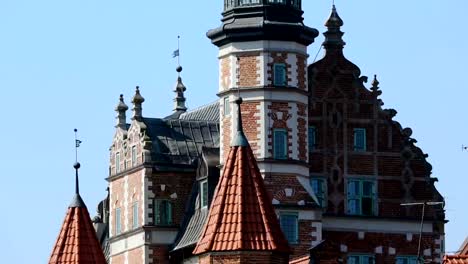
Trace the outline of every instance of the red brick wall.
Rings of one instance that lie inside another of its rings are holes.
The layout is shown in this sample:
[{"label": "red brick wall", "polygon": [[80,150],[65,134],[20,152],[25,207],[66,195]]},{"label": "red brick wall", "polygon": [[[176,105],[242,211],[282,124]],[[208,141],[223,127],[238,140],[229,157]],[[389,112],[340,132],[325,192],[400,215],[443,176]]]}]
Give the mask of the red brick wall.
[{"label": "red brick wall", "polygon": [[244,102],[241,106],[242,121],[243,127],[244,132],[249,142],[253,152],[256,153],[259,147],[258,140],[258,135],[260,132],[260,125],[258,122],[260,119],[260,109],[259,111],[260,102],[247,101],[249,102]]},{"label": "red brick wall", "polygon": [[168,246],[165,246],[162,245],[158,246],[150,246],[150,251],[151,249],[152,253],[150,256],[150,264],[168,264],[169,262],[169,250]]},{"label": "red brick wall", "polygon": [[307,88],[306,72],[307,62],[307,57],[303,55],[298,54],[296,55],[297,61],[297,68],[298,88],[302,90],[306,90]]},{"label": "red brick wall", "polygon": [[251,87],[260,85],[259,77],[260,77],[258,71],[260,71],[259,53],[252,53],[240,56],[239,55],[237,62],[238,66],[238,70],[237,74],[238,78],[237,86],[244,87]]},{"label": "red brick wall", "polygon": [[[268,146],[269,146],[268,150],[272,158],[273,156],[273,130],[276,128],[286,129],[288,134],[288,150],[287,154],[288,158],[291,158],[292,152],[292,128],[289,128],[287,124],[288,119],[292,116],[290,116],[291,107],[288,102],[273,102],[267,107],[270,111],[270,118],[272,118],[273,123],[271,128],[268,132]],[[281,112],[281,117],[277,114]]]}]

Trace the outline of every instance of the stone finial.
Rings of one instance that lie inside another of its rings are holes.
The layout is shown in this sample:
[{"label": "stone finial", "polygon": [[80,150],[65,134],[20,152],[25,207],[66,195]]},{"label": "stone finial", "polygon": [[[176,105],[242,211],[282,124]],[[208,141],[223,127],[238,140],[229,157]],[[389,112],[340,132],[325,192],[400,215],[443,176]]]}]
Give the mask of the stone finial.
[{"label": "stone finial", "polygon": [[117,113],[117,118],[116,116],[117,122],[116,127],[126,130],[126,111],[129,109],[127,105],[125,104],[123,94],[121,94],[119,100],[119,102],[116,107],[115,110]]},{"label": "stone finial", "polygon": [[136,89],[135,94],[132,100],[133,106],[133,115],[132,120],[140,120],[142,117],[142,104],[145,100],[141,95],[140,93],[139,86],[136,86]]},{"label": "stone finial", "polygon": [[380,82],[377,79],[377,75],[374,75],[374,78],[372,82],[372,86],[371,90],[374,92],[377,92],[379,90],[379,86]]}]

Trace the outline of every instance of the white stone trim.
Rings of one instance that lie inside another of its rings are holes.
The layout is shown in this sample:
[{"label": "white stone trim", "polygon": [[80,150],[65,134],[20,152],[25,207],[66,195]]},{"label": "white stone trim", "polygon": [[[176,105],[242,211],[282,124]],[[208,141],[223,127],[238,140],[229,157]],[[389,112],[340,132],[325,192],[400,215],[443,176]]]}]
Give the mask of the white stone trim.
[{"label": "white stone trim", "polygon": [[220,47],[218,56],[221,58],[231,54],[250,52],[280,52],[295,53],[304,55],[308,57],[307,50],[307,46],[305,45],[290,41],[279,41],[263,40],[258,41],[236,42],[229,43],[221,47]]},{"label": "white stone trim", "polygon": [[123,253],[127,253],[132,250],[138,248],[143,247],[145,244],[145,238],[144,240],[145,233],[142,231],[140,232],[132,235],[128,237],[123,238],[116,241],[111,242],[110,247],[110,257],[114,256],[119,255]]},{"label": "white stone trim", "polygon": [[[402,234],[406,235],[408,233],[419,233],[420,223],[417,221],[412,221],[397,219],[399,220],[373,219],[358,218],[336,217],[323,217],[323,226],[324,230],[343,231],[353,231],[357,232],[362,231],[368,232],[383,233],[387,233]],[[426,221],[423,226],[423,233],[433,233],[433,228],[432,223]]]}]

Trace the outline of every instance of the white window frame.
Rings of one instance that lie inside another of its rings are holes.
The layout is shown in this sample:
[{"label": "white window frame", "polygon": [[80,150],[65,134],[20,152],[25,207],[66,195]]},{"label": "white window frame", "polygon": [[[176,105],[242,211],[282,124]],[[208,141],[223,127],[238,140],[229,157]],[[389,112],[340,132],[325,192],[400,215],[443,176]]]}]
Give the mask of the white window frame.
[{"label": "white window frame", "polygon": [[138,228],[139,224],[138,217],[139,213],[138,215],[138,202],[134,202],[132,206],[132,217],[133,215],[132,222],[133,220],[132,225],[133,229],[134,229]]},{"label": "white window frame", "polygon": [[118,235],[122,233],[122,229],[121,208],[116,208],[115,211],[115,234]]}]

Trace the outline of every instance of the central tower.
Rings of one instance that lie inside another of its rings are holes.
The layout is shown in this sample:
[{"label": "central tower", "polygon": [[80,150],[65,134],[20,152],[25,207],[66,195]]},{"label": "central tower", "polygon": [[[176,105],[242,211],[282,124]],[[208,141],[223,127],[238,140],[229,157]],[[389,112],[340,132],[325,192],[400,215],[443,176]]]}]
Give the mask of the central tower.
[{"label": "central tower", "polygon": [[241,95],[244,100],[242,111],[244,131],[248,138],[276,210],[281,222],[295,222],[296,227],[285,234],[291,245],[296,249],[302,247],[298,252],[311,247],[316,240],[320,241],[320,211],[316,206],[316,200],[309,182],[308,149],[308,117],[307,48],[318,35],[318,31],[304,25],[301,0],[224,0],[224,9],[221,27],[210,30],[207,34],[213,44],[219,47],[219,75],[220,127],[221,131],[220,144],[221,161],[225,160],[235,133],[235,120],[234,101]]}]

